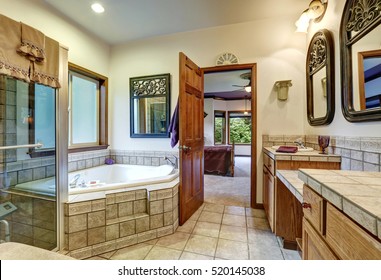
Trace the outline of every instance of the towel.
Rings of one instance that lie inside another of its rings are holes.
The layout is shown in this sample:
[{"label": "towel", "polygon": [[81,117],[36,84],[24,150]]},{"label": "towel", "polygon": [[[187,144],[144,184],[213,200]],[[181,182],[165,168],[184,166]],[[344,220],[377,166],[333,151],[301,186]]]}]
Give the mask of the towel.
[{"label": "towel", "polygon": [[2,74],[16,78],[24,81],[29,82],[29,75],[30,61],[23,56],[19,55],[16,50],[19,47],[21,35],[21,28],[20,23],[13,20],[0,14],[0,74]]},{"label": "towel", "polygon": [[291,153],[296,153],[298,151],[298,147],[292,146],[280,146],[276,151],[276,152]]},{"label": "towel", "polygon": [[59,43],[49,37],[45,37],[46,53],[46,59],[41,63],[34,61],[32,65],[31,71],[31,75],[30,79],[35,82],[49,86],[55,88],[60,88],[59,77],[58,78],[59,72]]},{"label": "towel", "polygon": [[30,61],[34,61],[41,62],[45,59],[45,35],[38,30],[23,23],[21,23],[21,44],[18,50],[19,54],[26,56]]},{"label": "towel", "polygon": [[175,110],[173,114],[168,128],[168,132],[171,133],[171,139],[170,144],[172,148],[178,143],[179,139],[179,107],[179,100],[177,100],[177,104],[175,108]]}]

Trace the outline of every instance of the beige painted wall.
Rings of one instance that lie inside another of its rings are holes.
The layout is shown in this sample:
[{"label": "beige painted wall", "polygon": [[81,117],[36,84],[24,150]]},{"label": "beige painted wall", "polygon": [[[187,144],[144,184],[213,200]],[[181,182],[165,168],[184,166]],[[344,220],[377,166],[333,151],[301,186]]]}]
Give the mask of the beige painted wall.
[{"label": "beige painted wall", "polygon": [[308,122],[305,122],[305,134],[313,134],[317,135],[322,134],[346,136],[380,137],[381,126],[381,122],[350,123],[343,117],[341,106],[341,80],[340,67],[341,63],[340,56],[340,48],[339,37],[340,23],[345,2],[345,0],[337,0],[335,1],[329,1],[326,13],[322,21],[318,23],[312,23],[309,29],[307,45],[315,32],[324,28],[330,30],[334,38],[335,60],[335,91],[336,95],[335,102],[335,116],[333,122],[327,126],[313,127],[308,124]]},{"label": "beige painted wall", "polygon": [[[113,47],[112,51],[110,67],[111,74],[110,119],[111,146],[115,149],[126,149],[149,150],[153,147],[157,150],[171,150],[168,139],[130,139],[129,134],[129,78],[137,76],[164,73],[171,73],[171,111],[173,112],[178,96],[179,64],[178,53],[182,51],[201,67],[214,66],[217,56],[224,52],[231,52],[237,55],[241,63],[257,63],[258,75],[258,139],[258,156],[257,160],[258,168],[258,202],[262,199],[262,179],[260,175],[262,171],[262,134],[303,134],[306,116],[305,79],[305,68],[306,34],[295,33],[295,21],[299,15],[294,17],[271,19],[207,29],[148,39]],[[277,100],[273,87],[276,80],[292,80],[293,85],[289,92],[289,99],[284,102]]]},{"label": "beige painted wall", "polygon": [[39,30],[48,36],[54,39],[63,45],[69,48],[69,61],[108,77],[109,71],[110,47],[96,38],[84,32],[74,25],[69,23],[55,12],[49,9],[44,5],[42,0],[0,0],[0,13],[14,20],[23,22]]}]

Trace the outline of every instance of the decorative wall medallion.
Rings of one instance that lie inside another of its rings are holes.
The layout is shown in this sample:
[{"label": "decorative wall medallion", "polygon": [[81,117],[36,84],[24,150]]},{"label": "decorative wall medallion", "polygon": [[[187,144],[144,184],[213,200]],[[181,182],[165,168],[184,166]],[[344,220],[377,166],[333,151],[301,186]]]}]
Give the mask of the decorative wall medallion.
[{"label": "decorative wall medallion", "polygon": [[237,56],[231,53],[224,53],[220,55],[219,55],[216,61],[216,65],[218,66],[222,65],[237,64],[238,64],[238,60]]}]

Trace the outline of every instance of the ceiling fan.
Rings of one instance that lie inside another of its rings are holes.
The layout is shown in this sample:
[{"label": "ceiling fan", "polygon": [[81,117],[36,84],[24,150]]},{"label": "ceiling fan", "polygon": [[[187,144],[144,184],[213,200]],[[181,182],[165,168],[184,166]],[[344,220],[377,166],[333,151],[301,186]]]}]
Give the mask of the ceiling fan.
[{"label": "ceiling fan", "polygon": [[247,92],[250,93],[251,91],[251,72],[246,72],[248,73],[244,73],[239,76],[243,79],[249,80],[249,83],[246,85],[233,85],[231,86],[238,87],[239,87],[243,89]]}]

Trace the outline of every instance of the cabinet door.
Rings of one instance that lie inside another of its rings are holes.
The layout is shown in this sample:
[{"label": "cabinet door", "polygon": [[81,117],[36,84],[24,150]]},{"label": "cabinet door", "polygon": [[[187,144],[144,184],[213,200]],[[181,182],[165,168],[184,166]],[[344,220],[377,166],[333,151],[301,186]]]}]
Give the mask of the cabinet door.
[{"label": "cabinet door", "polygon": [[303,235],[302,239],[303,245],[302,252],[304,260],[336,260],[338,259],[325,242],[322,238],[304,217],[303,219]]},{"label": "cabinet door", "polygon": [[274,178],[271,174],[266,167],[264,167],[263,172],[263,203],[267,218],[270,225],[271,230],[274,232],[274,183]]}]

